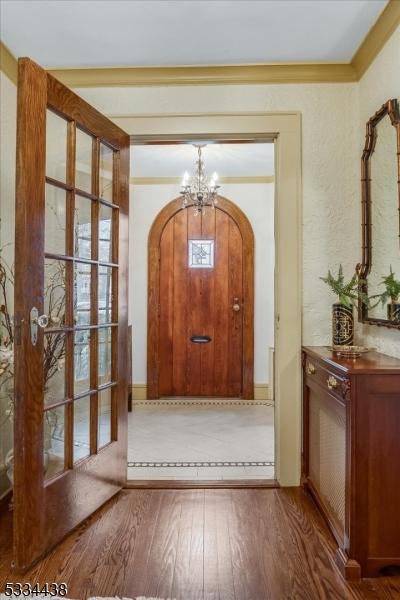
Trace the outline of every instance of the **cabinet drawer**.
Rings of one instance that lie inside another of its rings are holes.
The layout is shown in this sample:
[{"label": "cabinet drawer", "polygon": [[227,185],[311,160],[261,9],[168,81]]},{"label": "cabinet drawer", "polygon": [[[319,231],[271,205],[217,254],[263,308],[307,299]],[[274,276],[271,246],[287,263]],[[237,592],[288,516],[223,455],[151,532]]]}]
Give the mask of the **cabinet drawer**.
[{"label": "cabinet drawer", "polygon": [[329,369],[311,356],[307,355],[305,360],[304,373],[307,383],[314,381],[318,383],[326,392],[343,402],[346,398],[349,391],[349,382],[348,378],[341,376],[333,370]]}]

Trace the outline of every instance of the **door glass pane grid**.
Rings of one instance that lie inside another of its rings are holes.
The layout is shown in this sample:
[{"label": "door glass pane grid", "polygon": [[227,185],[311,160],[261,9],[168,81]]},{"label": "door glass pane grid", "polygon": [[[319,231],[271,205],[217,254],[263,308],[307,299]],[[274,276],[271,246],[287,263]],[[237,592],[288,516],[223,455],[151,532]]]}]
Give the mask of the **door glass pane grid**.
[{"label": "door glass pane grid", "polygon": [[[83,460],[98,450],[98,435],[100,448],[116,438],[115,415],[115,378],[116,366],[111,352],[117,339],[116,326],[108,327],[103,346],[99,341],[101,336],[96,323],[117,323],[117,307],[113,300],[118,284],[118,269],[108,266],[116,261],[118,254],[118,225],[119,211],[115,203],[117,183],[115,176],[115,152],[91,136],[91,157],[89,161],[89,136],[77,127],[75,144],[75,123],[70,122],[68,158],[66,189],[59,188],[65,199],[64,206],[60,200],[61,194],[53,202],[53,239],[65,241],[64,245],[50,249],[50,253],[59,254],[61,250],[70,261],[66,261],[65,306],[64,324],[71,329],[66,335],[66,345],[70,347],[70,360],[65,362],[65,396],[64,415],[65,427],[64,466],[71,468],[78,461]],[[85,325],[89,325],[95,329],[80,329]],[[64,237],[57,235],[64,229]],[[100,429],[100,422],[105,420],[104,426]],[[107,161],[112,163],[111,169]],[[57,410],[59,406],[51,408]]]}]

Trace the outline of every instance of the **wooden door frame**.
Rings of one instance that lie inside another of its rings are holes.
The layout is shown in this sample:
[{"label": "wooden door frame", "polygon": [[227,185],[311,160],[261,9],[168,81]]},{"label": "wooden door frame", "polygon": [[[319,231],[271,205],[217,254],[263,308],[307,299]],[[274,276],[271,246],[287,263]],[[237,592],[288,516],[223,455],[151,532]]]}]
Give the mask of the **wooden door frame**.
[{"label": "wooden door frame", "polygon": [[[147,327],[147,399],[159,399],[159,356],[160,304],[160,247],[162,234],[166,225],[182,208],[182,198],[176,198],[163,207],[156,217],[149,232],[148,243],[148,304]],[[221,210],[233,219],[240,231],[243,243],[243,340],[242,363],[242,389],[241,398],[251,400],[254,396],[254,236],[252,227],[246,215],[234,202],[223,196],[219,196],[216,210]],[[193,205],[189,204],[188,209]]]},{"label": "wooden door frame", "polygon": [[[115,114],[110,114],[111,119],[131,134],[131,144],[168,143],[190,142],[197,139],[220,141],[267,141],[275,143],[275,333],[274,376],[276,477],[281,486],[296,486],[300,484],[301,444],[301,356],[302,334],[302,117],[300,111],[250,112],[216,112],[210,109],[198,113],[178,112]],[[179,105],[179,95],[175,106]]]}]

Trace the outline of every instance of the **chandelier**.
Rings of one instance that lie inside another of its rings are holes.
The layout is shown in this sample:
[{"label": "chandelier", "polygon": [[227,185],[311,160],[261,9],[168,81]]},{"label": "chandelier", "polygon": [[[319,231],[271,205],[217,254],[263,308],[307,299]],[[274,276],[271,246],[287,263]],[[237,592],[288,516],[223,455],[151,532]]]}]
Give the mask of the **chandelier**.
[{"label": "chandelier", "polygon": [[210,206],[214,208],[218,201],[218,190],[221,186],[217,185],[218,175],[214,172],[211,178],[206,176],[204,168],[204,163],[202,159],[202,149],[206,144],[193,146],[197,147],[198,155],[198,159],[196,162],[196,172],[191,176],[186,171],[183,177],[181,185],[182,205],[183,209],[193,204],[194,215],[200,214],[206,205]]}]

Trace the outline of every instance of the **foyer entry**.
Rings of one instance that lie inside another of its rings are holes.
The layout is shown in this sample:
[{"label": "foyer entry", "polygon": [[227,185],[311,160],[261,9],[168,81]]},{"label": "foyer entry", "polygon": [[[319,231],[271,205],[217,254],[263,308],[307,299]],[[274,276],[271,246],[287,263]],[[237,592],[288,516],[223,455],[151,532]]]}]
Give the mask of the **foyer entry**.
[{"label": "foyer entry", "polygon": [[253,398],[254,324],[254,237],[250,223],[245,215],[234,203],[220,196],[216,208],[206,207],[197,215],[191,207],[182,211],[180,199],[170,202],[159,214],[153,224],[149,238],[148,398],[179,396],[231,397],[247,399]]}]

